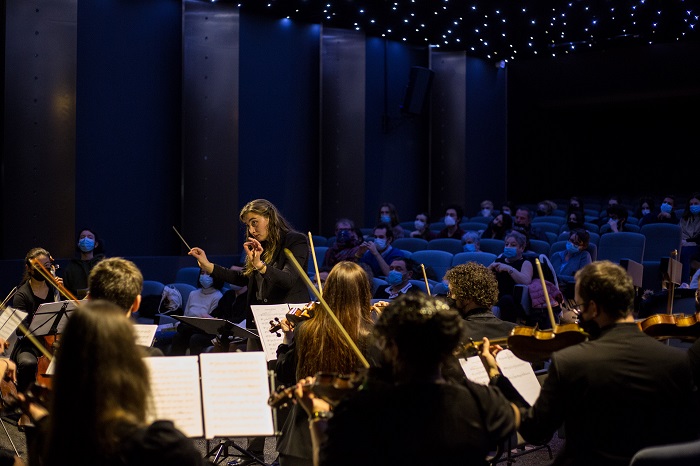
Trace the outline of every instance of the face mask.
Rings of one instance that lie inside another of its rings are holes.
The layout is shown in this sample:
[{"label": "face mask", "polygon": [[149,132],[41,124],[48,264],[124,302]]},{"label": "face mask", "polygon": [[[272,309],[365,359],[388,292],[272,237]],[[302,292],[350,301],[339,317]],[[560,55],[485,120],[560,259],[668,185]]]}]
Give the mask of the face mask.
[{"label": "face mask", "polygon": [[39,271],[33,271],[31,274],[31,278],[35,279],[34,280],[42,282],[46,280],[45,279],[41,274]]},{"label": "face mask", "polygon": [[387,240],[378,238],[374,240],[374,242],[378,250],[384,250],[386,247],[386,241]]},{"label": "face mask", "polygon": [[667,203],[663,203],[660,207],[661,211],[665,213],[670,213],[672,210],[673,209],[671,205]]},{"label": "face mask", "polygon": [[422,230],[426,225],[425,223],[419,220],[417,220],[414,222],[414,226],[416,230]]},{"label": "face mask", "polygon": [[641,211],[642,215],[646,215],[650,213],[651,212],[650,209],[642,209]]},{"label": "face mask", "polygon": [[509,210],[504,209],[503,208],[502,213],[506,214],[511,215],[511,211]]},{"label": "face mask", "polygon": [[466,243],[463,248],[465,252],[475,252],[476,250],[476,245],[473,243]]},{"label": "face mask", "polygon": [[504,247],[503,255],[507,258],[512,258],[516,256],[517,254],[517,248],[513,247],[506,247],[508,246]]},{"label": "face mask", "polygon": [[574,253],[579,252],[579,248],[570,241],[567,241],[566,245],[566,249],[569,253],[573,254]]},{"label": "face mask", "polygon": [[491,214],[491,210],[486,208],[484,210],[483,208],[481,212],[483,217],[489,217]]},{"label": "face mask", "polygon": [[453,226],[457,223],[456,222],[454,218],[450,216],[446,216],[444,220],[445,225],[449,227],[452,226]]},{"label": "face mask", "polygon": [[696,214],[700,213],[700,205],[691,205],[689,208],[690,212],[695,215]]},{"label": "face mask", "polygon": [[380,217],[380,221],[383,223],[390,223],[391,221],[391,217],[388,215],[381,215]]},{"label": "face mask", "polygon": [[403,275],[399,272],[395,270],[393,270],[389,272],[389,273],[386,280],[389,285],[394,286],[399,285],[403,280]]},{"label": "face mask", "polygon": [[95,241],[90,238],[86,237],[79,240],[78,245],[79,249],[83,252],[89,252],[93,250],[95,245]]},{"label": "face mask", "polygon": [[203,288],[208,288],[212,286],[213,284],[213,278],[209,275],[203,274],[199,276],[199,281]]},{"label": "face mask", "polygon": [[567,222],[567,227],[568,225],[569,230],[572,230],[579,227],[580,225],[578,223],[574,222]]},{"label": "face mask", "polygon": [[348,230],[342,230],[337,233],[336,238],[336,242],[340,245],[344,245],[350,242],[352,236],[350,231]]}]

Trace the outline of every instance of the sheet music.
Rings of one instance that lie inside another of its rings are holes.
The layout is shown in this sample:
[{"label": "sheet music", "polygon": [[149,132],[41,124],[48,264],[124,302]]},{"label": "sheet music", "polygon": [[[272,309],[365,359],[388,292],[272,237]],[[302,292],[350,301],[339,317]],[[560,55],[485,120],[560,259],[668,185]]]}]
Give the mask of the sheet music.
[{"label": "sheet music", "polygon": [[218,437],[273,436],[274,432],[272,417],[272,409],[267,403],[270,393],[267,370],[264,352],[214,353],[203,353],[198,356],[176,356],[143,358],[149,368],[151,388],[153,397],[154,413],[149,420],[170,419],[187,437],[205,437],[210,439]]},{"label": "sheet music", "polygon": [[[509,350],[503,350],[497,354],[496,359],[499,367],[504,376],[508,378],[514,387],[529,404],[533,405],[539,395],[541,387],[539,382],[530,363],[518,358]],[[467,378],[474,382],[486,385],[489,383],[489,379],[488,374],[479,357],[480,356],[473,356],[465,359],[460,357],[460,364]]]},{"label": "sheet music", "polygon": [[8,341],[19,325],[29,313],[7,306],[0,315],[0,337]]},{"label": "sheet music", "polygon": [[152,324],[134,324],[135,339],[137,345],[145,346],[149,347],[152,346],[154,340],[155,334],[158,328],[158,325]]},{"label": "sheet music", "polygon": [[265,436],[274,435],[271,407],[267,403],[270,393],[267,371],[267,364],[264,353],[258,352],[210,353],[200,353],[200,363],[202,378],[202,384],[204,420],[204,429],[206,438],[220,437]]},{"label": "sheet music", "polygon": [[168,419],[173,421],[176,427],[189,437],[203,437],[203,420],[198,358],[197,356],[144,357],[145,362],[149,368],[151,389],[153,398],[154,414],[151,422],[156,419]]},{"label": "sheet music", "polygon": [[259,305],[251,305],[252,312],[254,317],[267,362],[277,359],[276,351],[283,338],[281,330],[278,337],[275,333],[269,332],[270,322],[276,318],[280,319],[284,318],[291,308],[304,306],[309,303],[302,303],[298,304]]}]

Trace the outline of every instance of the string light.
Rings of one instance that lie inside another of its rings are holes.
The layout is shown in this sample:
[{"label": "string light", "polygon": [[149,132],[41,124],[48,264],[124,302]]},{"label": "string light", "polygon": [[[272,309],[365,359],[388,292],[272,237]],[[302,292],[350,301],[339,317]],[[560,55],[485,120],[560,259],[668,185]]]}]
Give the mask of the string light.
[{"label": "string light", "polygon": [[525,0],[517,2],[510,0],[395,0],[388,2],[372,0],[338,0],[319,2],[308,0],[246,0],[237,2],[242,13],[262,14],[304,23],[322,23],[328,27],[353,29],[374,37],[384,37],[409,44],[434,46],[447,51],[464,51],[469,55],[486,59],[494,59],[499,66],[503,61],[500,56],[522,59],[533,58],[544,55],[556,57],[555,50],[570,53],[613,46],[667,43],[683,40],[698,40],[696,25],[700,16],[700,7],[695,0],[618,0],[613,7],[607,2],[591,0],[573,0],[550,8],[542,4],[552,4],[538,0]]}]

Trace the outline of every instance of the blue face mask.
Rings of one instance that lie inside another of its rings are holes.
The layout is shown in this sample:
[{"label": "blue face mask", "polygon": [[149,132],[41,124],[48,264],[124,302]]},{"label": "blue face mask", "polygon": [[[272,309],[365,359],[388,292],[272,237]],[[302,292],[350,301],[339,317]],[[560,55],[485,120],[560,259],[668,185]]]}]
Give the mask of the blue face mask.
[{"label": "blue face mask", "polygon": [[642,215],[646,215],[650,213],[650,209],[641,209],[641,211]]},{"label": "blue face mask", "polygon": [[209,275],[205,274],[201,274],[199,278],[199,281],[203,288],[208,288],[212,286],[213,284],[213,278]]},{"label": "blue face mask", "polygon": [[390,215],[381,215],[380,217],[380,221],[383,223],[391,223],[391,219]]},{"label": "blue face mask", "polygon": [[517,248],[515,247],[511,247],[505,246],[507,247],[504,247],[503,255],[507,258],[512,258],[516,256],[517,254]]},{"label": "blue face mask", "polygon": [[387,240],[378,238],[374,240],[374,242],[378,250],[382,251],[383,250],[386,248],[386,241]]},{"label": "blue face mask", "polygon": [[350,230],[341,230],[337,233],[336,238],[336,242],[340,245],[344,245],[350,242],[351,238],[352,238],[352,234]]},{"label": "blue face mask", "polygon": [[467,252],[475,252],[476,250],[476,245],[473,243],[466,243],[464,246],[464,251]]},{"label": "blue face mask", "polygon": [[398,284],[402,283],[403,279],[403,275],[399,272],[395,270],[391,270],[387,276],[386,280],[389,285],[394,286],[398,285]]},{"label": "blue face mask", "polygon": [[449,226],[453,226],[456,224],[456,220],[452,217],[451,216],[447,216],[444,218],[444,222],[446,226],[451,227]]},{"label": "blue face mask", "polygon": [[572,241],[567,241],[566,245],[566,249],[569,253],[573,254],[580,251],[579,250],[578,247],[571,242]]},{"label": "blue face mask", "polygon": [[87,253],[93,251],[93,250],[95,246],[95,241],[90,238],[86,237],[79,240],[78,245],[79,249],[83,252]]},{"label": "blue face mask", "polygon": [[660,210],[665,213],[669,213],[671,212],[673,208],[670,204],[666,203],[664,203],[660,206]]},{"label": "blue face mask", "polygon": [[693,213],[694,215],[700,213],[700,205],[691,205],[690,207],[689,205],[689,209],[692,215]]}]

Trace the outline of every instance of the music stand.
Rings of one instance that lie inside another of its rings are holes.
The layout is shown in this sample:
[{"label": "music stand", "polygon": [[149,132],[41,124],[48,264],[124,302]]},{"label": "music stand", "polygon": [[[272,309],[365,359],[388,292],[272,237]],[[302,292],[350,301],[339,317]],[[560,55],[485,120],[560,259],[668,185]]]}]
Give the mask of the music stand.
[{"label": "music stand", "polygon": [[177,320],[193,327],[201,331],[206,334],[210,334],[217,335],[218,340],[223,343],[228,343],[232,342],[234,336],[243,340],[249,338],[258,338],[258,334],[225,319],[178,316],[173,315],[172,317]]},{"label": "music stand", "polygon": [[72,312],[77,307],[74,301],[70,300],[41,304],[34,315],[29,327],[28,332],[37,336],[56,335],[62,333],[65,326]]}]

